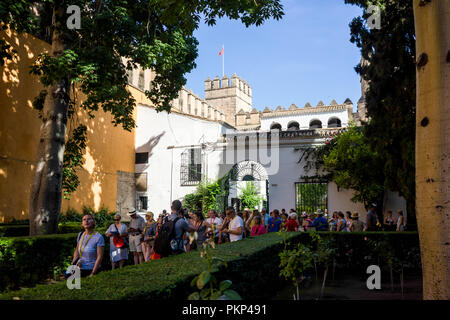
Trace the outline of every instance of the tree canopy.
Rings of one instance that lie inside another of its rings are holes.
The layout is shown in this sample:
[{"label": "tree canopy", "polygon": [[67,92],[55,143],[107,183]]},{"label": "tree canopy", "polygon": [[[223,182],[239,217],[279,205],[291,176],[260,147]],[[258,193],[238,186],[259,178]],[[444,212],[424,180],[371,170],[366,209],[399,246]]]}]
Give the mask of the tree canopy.
[{"label": "tree canopy", "polygon": [[[198,42],[192,34],[202,21],[213,26],[218,18],[226,17],[240,21],[247,26],[259,25],[269,18],[280,19],[284,13],[279,0],[230,0],[224,1],[202,0],[84,0],[44,0],[40,1],[26,0],[5,0],[0,3],[0,25],[2,29],[11,28],[17,31],[30,33],[51,44],[52,52],[40,54],[31,69],[31,73],[38,76],[44,88],[34,100],[33,106],[40,111],[40,116],[45,124],[42,128],[38,152],[40,172],[36,172],[33,180],[30,213],[34,220],[51,226],[45,233],[55,232],[61,203],[57,196],[63,185],[65,197],[75,190],[79,183],[75,168],[82,166],[82,155],[86,140],[86,128],[83,124],[71,129],[66,134],[67,122],[76,112],[78,103],[92,118],[100,108],[112,114],[114,126],[120,125],[130,132],[135,126],[132,114],[136,102],[127,88],[127,71],[133,68],[151,69],[155,75],[150,90],[145,91],[146,96],[152,101],[158,111],[170,111],[171,102],[186,82],[185,74],[191,71],[195,66]],[[74,5],[80,7],[80,28],[68,29],[67,22],[72,13],[66,9]],[[6,41],[2,40],[0,44],[0,55],[2,65],[5,59],[12,59],[16,53]],[[86,98],[82,101],[76,101],[75,89],[80,90]],[[34,226],[32,233],[40,232]],[[64,161],[59,155],[64,153]],[[48,204],[55,201],[56,205]]]},{"label": "tree canopy", "polygon": [[[360,48],[364,61],[358,65],[355,69],[369,85],[364,97],[368,119],[366,135],[375,152],[383,156],[385,160],[383,169],[386,187],[393,191],[397,191],[407,200],[409,217],[414,217],[415,191],[415,122],[416,100],[415,35],[413,6],[411,0],[345,0],[346,3],[357,5],[364,9],[363,17],[357,17],[350,23],[351,35],[351,42],[356,44]],[[377,5],[381,11],[381,29],[370,29],[364,23],[372,16],[367,10],[370,5]]]}]

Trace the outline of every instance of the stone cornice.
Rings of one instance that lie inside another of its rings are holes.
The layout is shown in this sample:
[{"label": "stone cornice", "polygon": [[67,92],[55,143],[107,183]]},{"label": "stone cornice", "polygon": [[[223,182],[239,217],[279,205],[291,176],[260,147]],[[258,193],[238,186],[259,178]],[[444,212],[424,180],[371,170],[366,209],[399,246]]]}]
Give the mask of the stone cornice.
[{"label": "stone cornice", "polygon": [[315,138],[325,138],[330,137],[337,133],[346,131],[348,128],[323,128],[319,129],[295,130],[280,131],[276,130],[268,131],[241,131],[231,133],[227,133],[224,137],[226,141],[242,136],[243,137],[255,137],[259,135],[268,134],[268,137],[277,135],[281,139],[285,139],[302,137]]},{"label": "stone cornice", "polygon": [[295,110],[287,110],[267,112],[261,112],[261,118],[266,118],[264,119],[270,118],[287,116],[307,114],[312,114],[328,112],[333,111],[342,111],[346,110],[350,107],[353,108],[352,104],[342,104],[338,105],[319,106],[313,107],[305,107],[301,109]]}]

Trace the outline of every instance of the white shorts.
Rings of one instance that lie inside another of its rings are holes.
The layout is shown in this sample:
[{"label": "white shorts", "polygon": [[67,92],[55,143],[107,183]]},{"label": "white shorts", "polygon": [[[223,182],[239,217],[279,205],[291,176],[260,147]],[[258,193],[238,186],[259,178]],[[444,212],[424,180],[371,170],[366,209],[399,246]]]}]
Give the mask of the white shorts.
[{"label": "white shorts", "polygon": [[141,235],[138,235],[134,236],[130,235],[129,238],[129,246],[130,252],[142,252]]}]

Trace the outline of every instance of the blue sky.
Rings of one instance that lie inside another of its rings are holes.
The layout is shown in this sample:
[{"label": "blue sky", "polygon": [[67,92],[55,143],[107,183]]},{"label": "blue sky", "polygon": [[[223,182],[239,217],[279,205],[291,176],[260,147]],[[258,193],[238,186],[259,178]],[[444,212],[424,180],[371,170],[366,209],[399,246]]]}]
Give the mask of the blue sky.
[{"label": "blue sky", "polygon": [[309,101],[314,107],[321,99],[326,105],[333,99],[342,104],[347,97],[354,102],[354,110],[361,93],[359,77],[354,70],[360,59],[360,50],[349,41],[350,37],[349,24],[353,18],[362,14],[360,7],[344,4],[344,0],[282,0],[285,16],[279,21],[271,20],[258,27],[246,27],[240,22],[222,18],[212,27],[202,23],[194,35],[199,40],[197,68],[187,75],[186,87],[204,98],[204,81],[208,76],[212,79],[217,75],[222,78],[222,57],[218,56],[223,44],[225,48],[225,73],[230,77],[235,72],[253,88],[253,106],[262,111],[267,105],[273,109],[280,105],[287,108],[293,103],[302,108]]}]

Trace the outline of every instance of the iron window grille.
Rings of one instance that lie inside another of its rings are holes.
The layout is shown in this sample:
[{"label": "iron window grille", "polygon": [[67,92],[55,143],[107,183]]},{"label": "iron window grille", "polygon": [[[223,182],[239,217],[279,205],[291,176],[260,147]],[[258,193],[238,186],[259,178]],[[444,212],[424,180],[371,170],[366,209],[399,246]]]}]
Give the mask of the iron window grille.
[{"label": "iron window grille", "polygon": [[184,151],[181,156],[181,165],[180,172],[181,178],[180,176],[181,185],[184,186],[196,185],[200,183],[202,177],[201,170],[202,172],[201,155],[201,148],[192,148]]},{"label": "iron window grille", "polygon": [[302,212],[313,213],[320,209],[324,212],[327,208],[328,202],[328,195],[327,188],[328,184],[325,182],[310,182],[306,183],[295,183],[296,195],[296,202],[297,212]]}]

